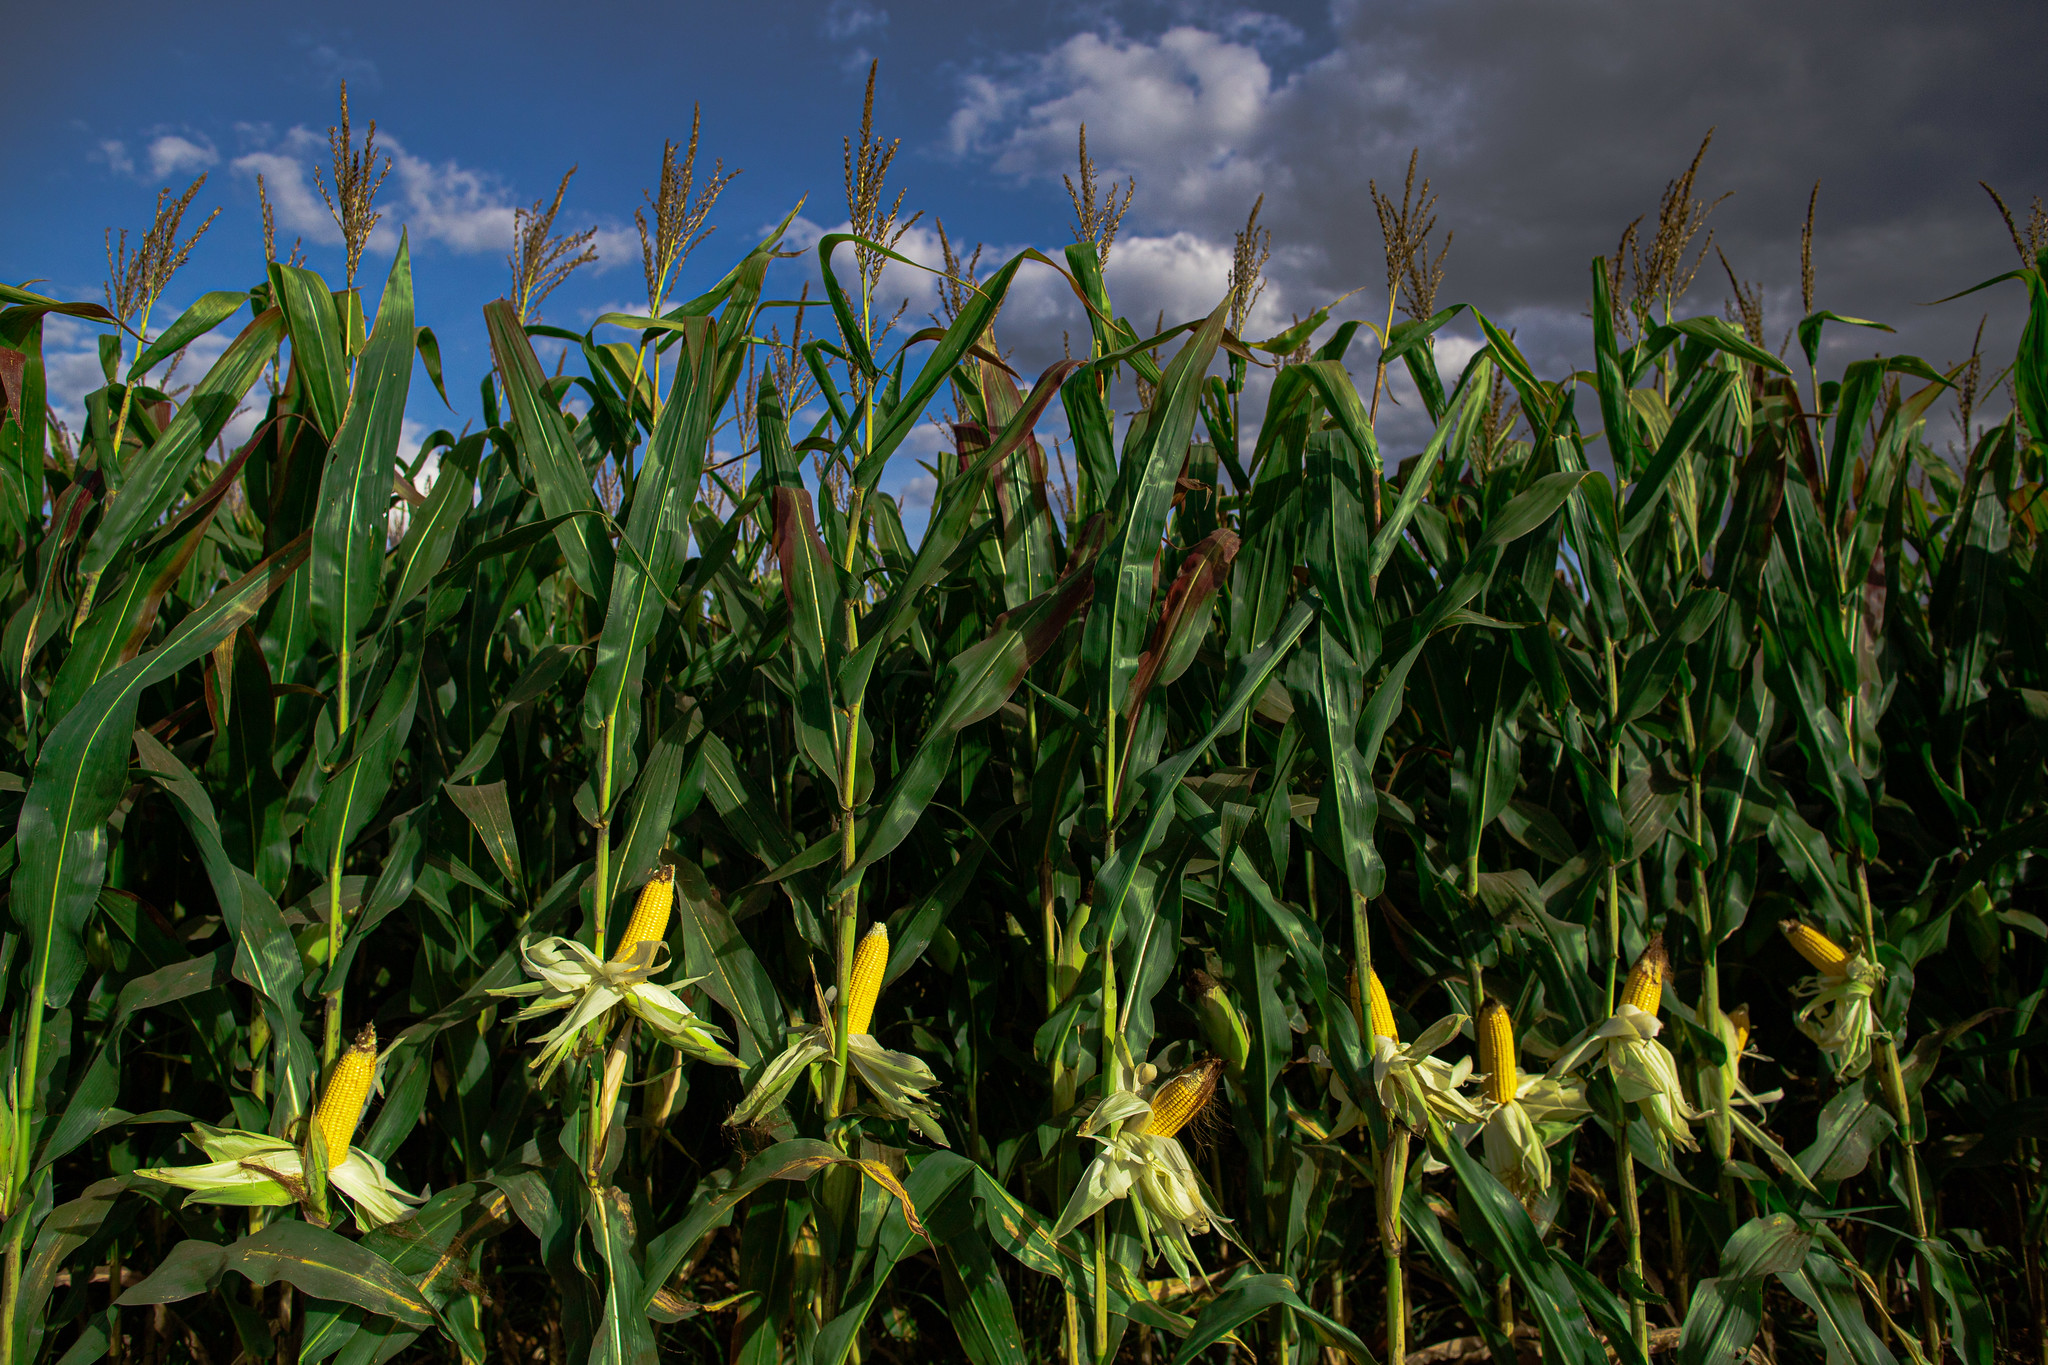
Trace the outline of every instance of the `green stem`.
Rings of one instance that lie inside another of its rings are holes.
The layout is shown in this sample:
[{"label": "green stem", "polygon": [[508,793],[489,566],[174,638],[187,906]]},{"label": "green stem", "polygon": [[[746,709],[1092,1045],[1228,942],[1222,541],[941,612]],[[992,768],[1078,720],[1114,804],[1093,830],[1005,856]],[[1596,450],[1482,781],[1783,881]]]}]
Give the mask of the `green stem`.
[{"label": "green stem", "polygon": [[1639,1296],[1645,1283],[1641,1220],[1635,1167],[1628,1137],[1629,1114],[1626,1103],[1618,1100],[1615,1113],[1616,1133],[1616,1169],[1625,1238],[1627,1271],[1634,1277],[1635,1284],[1624,1286],[1629,1303],[1631,1332],[1638,1349],[1647,1357],[1649,1349],[1649,1338],[1646,1306]]},{"label": "green stem", "polygon": [[595,821],[592,947],[600,961],[604,958],[610,902],[609,814],[612,800],[614,727],[612,717],[607,716],[601,723],[601,745],[597,817]]},{"label": "green stem", "polygon": [[22,1233],[7,1238],[4,1255],[4,1286],[0,1286],[0,1335],[0,1361],[0,1365],[13,1365],[15,1358],[15,1322],[18,1308],[22,1262],[21,1244]]},{"label": "green stem", "polygon": [[329,865],[326,949],[326,966],[330,987],[326,994],[322,1058],[324,1066],[331,1066],[340,1054],[342,1042],[343,981],[335,976],[343,936],[341,898],[341,881],[343,862],[342,840],[338,836]]},{"label": "green stem", "polygon": [[[1605,871],[1607,922],[1608,959],[1605,987],[1605,1012],[1611,1016],[1616,1002],[1621,954],[1621,914],[1619,900],[1618,868],[1610,861]],[[1605,670],[1608,693],[1608,710],[1607,777],[1610,796],[1618,806],[1620,786],[1620,737],[1618,732],[1619,686],[1616,652],[1613,639],[1610,635],[1604,642]]]},{"label": "green stem", "polygon": [[[1895,1040],[1881,1032],[1877,1042],[1880,1087],[1897,1125],[1896,1133],[1913,1234],[1916,1241],[1916,1263],[1922,1352],[1928,1361],[1940,1361],[1941,1337],[1937,1303],[1932,1284],[1932,1267],[1925,1248],[1931,1229],[1920,1180],[1910,1101],[1905,1088]],[[1877,941],[1874,906],[1869,892],[1866,866],[1861,853],[1852,852],[1859,906],[1863,918],[1864,950],[1874,958]]]},{"label": "green stem", "polygon": [[[341,880],[345,850],[342,844],[347,832],[345,827],[338,833],[329,863],[326,947],[326,969],[330,978],[330,990],[326,993],[322,1057],[323,1066],[331,1066],[340,1054],[342,1043],[343,982],[333,978],[343,939]],[[353,650],[345,640],[338,651],[336,691],[336,755],[340,756],[351,719],[350,679]]]},{"label": "green stem", "polygon": [[[1696,921],[1700,935],[1702,959],[1702,983],[1699,1013],[1701,1024],[1723,1043],[1725,1057],[1719,1067],[1706,1074],[1714,1077],[1708,1120],[1709,1142],[1718,1162],[1725,1166],[1732,1153],[1731,1097],[1737,1062],[1732,1052],[1732,1031],[1724,1027],[1718,968],[1718,943],[1706,877],[1705,859],[1697,855],[1690,858]],[[1697,848],[1704,848],[1708,837],[1703,805],[1703,768],[1706,757],[1698,746],[1689,696],[1681,694],[1679,708],[1683,724],[1683,737],[1688,758],[1688,794],[1691,837]]]},{"label": "green stem", "polygon": [[1401,1362],[1406,1358],[1408,1304],[1405,1287],[1405,1233],[1401,1205],[1408,1165],[1410,1136],[1405,1129],[1395,1127],[1381,1156],[1376,1198],[1385,1279],[1386,1361]]},{"label": "green stem", "polygon": [[[828,1114],[837,1117],[845,1105],[849,1080],[847,1022],[854,956],[857,949],[859,887],[857,882],[842,893],[835,908],[838,927],[833,1072],[828,1101]],[[842,875],[851,873],[857,860],[855,801],[861,698],[849,699],[840,765],[839,800]],[[864,496],[857,482],[849,499],[842,566],[849,579],[854,572],[861,535]],[[862,467],[872,455],[874,428],[872,380],[861,374],[858,385],[862,391]],[[855,601],[850,596],[843,605],[844,647],[849,654],[859,648],[859,622]],[[862,271],[862,332],[872,347],[871,282]]]},{"label": "green stem", "polygon": [[1097,1365],[1109,1365],[1110,1333],[1106,1243],[1108,1234],[1107,1217],[1103,1211],[1093,1215],[1095,1295],[1093,1329],[1093,1355]]},{"label": "green stem", "polygon": [[1681,1198],[1676,1187],[1666,1182],[1664,1186],[1671,1273],[1672,1304],[1678,1317],[1683,1320],[1689,1309],[1688,1255]]}]

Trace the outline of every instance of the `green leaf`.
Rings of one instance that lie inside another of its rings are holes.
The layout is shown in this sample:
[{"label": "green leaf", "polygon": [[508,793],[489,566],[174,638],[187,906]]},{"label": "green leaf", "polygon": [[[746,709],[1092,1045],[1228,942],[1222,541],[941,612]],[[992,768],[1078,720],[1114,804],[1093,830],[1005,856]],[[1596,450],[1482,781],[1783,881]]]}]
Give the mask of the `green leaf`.
[{"label": "green leaf", "polygon": [[1095,587],[1083,644],[1084,655],[1100,681],[1106,715],[1123,715],[1130,682],[1135,674],[1153,593],[1153,565],[1171,506],[1171,499],[1193,429],[1203,379],[1223,331],[1228,303],[1226,298],[1193,335],[1165,371],[1142,426],[1132,425],[1111,506],[1113,511],[1108,542],[1094,567]]},{"label": "green leaf", "polygon": [[356,641],[374,607],[383,567],[387,517],[414,352],[413,296],[408,245],[402,236],[380,303],[376,324],[357,369],[345,416],[335,437],[322,483],[314,531],[310,585],[313,623],[348,672]]},{"label": "green leaf", "polygon": [[187,487],[203,456],[237,411],[245,394],[274,356],[284,328],[279,312],[270,309],[250,322],[188,395],[167,429],[128,465],[118,493],[105,501],[98,526],[79,558],[78,571],[81,581],[93,584],[129,547],[139,533],[156,522]]},{"label": "green leaf", "polygon": [[605,532],[589,514],[599,511],[593,484],[566,419],[549,391],[547,378],[509,300],[497,300],[483,310],[498,375],[505,388],[519,436],[518,451],[559,544],[572,578],[585,596],[597,601],[608,601],[614,554]]},{"label": "green leaf", "polygon": [[1747,1358],[1762,1323],[1763,1289],[1761,1282],[1710,1278],[1695,1284],[1678,1345],[1678,1365],[1741,1365]]},{"label": "green leaf", "polygon": [[398,569],[388,601],[382,627],[387,630],[400,611],[416,596],[425,591],[446,564],[458,534],[471,511],[477,467],[483,451],[485,436],[479,434],[463,439],[444,454],[426,504],[411,513],[404,539],[393,554]]},{"label": "green leaf", "polygon": [[340,428],[348,399],[348,363],[339,307],[341,301],[315,271],[273,262],[268,267],[272,298],[282,311],[291,342],[293,369],[305,389],[315,420],[323,436],[332,442]]},{"label": "green leaf", "polygon": [[508,784],[502,780],[490,784],[466,785],[444,783],[443,790],[475,829],[516,896],[523,883],[516,826],[508,794]]},{"label": "green leaf", "polygon": [[22,857],[12,881],[12,910],[32,943],[31,976],[40,999],[61,1008],[86,969],[81,933],[105,877],[108,851],[108,821],[128,780],[126,759],[141,691],[205,657],[253,615],[306,560],[309,538],[303,535],[185,617],[159,647],[111,671],[90,687],[52,732],[39,754],[32,782],[22,804],[15,837]]},{"label": "green leaf", "polygon": [[1814,1313],[1817,1330],[1828,1360],[1849,1365],[1896,1365],[1896,1358],[1865,1319],[1859,1298],[1848,1273],[1836,1259],[1816,1249],[1810,1252],[1802,1270],[1778,1275],[1781,1285]]},{"label": "green leaf", "polygon": [[1795,1272],[1803,1265],[1813,1241],[1813,1234],[1789,1214],[1777,1213],[1750,1220],[1732,1234],[1721,1253],[1720,1274],[1724,1281],[1758,1280],[1768,1275]]},{"label": "green leaf", "polygon": [[139,354],[127,373],[126,382],[132,385],[152,369],[216,327],[251,300],[246,291],[211,291],[200,296],[167,328]]},{"label": "green leaf", "polygon": [[687,859],[674,859],[675,883],[686,974],[703,978],[702,988],[731,1015],[735,1023],[736,1052],[749,1067],[763,1057],[781,1052],[784,1014],[774,984],[712,890],[701,868]]},{"label": "green leaf", "polygon": [[1373,1365],[1374,1357],[1354,1334],[1327,1316],[1310,1307],[1297,1295],[1293,1281],[1280,1274],[1259,1274],[1240,1277],[1205,1306],[1174,1356],[1174,1365],[1188,1365],[1204,1351],[1233,1334],[1238,1327],[1270,1309],[1288,1310],[1308,1325],[1325,1346],[1339,1350],[1353,1360]]},{"label": "green leaf", "polygon": [[[1486,1170],[1453,1141],[1432,1141],[1431,1145],[1461,1184],[1483,1226],[1465,1228],[1468,1238],[1484,1239],[1479,1246],[1500,1272],[1512,1274],[1523,1290],[1523,1300],[1535,1311],[1543,1332],[1546,1352],[1575,1365],[1602,1365],[1607,1353],[1584,1317],[1575,1288],[1546,1250],[1522,1205]],[[1633,1356],[1633,1344],[1625,1337],[1613,1345]]]},{"label": "green leaf", "polygon": [[310,1296],[352,1304],[405,1325],[423,1327],[433,1324],[436,1314],[416,1285],[387,1261],[336,1234],[300,1221],[278,1222],[224,1250],[223,1268],[240,1271],[258,1286],[284,1280]]}]

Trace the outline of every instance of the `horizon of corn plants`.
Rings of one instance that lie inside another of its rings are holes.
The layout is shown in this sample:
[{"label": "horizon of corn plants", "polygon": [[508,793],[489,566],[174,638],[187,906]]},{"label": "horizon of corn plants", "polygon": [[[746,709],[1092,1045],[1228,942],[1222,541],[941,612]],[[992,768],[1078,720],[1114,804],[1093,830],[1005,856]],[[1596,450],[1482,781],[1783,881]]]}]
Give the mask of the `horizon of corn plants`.
[{"label": "horizon of corn plants", "polygon": [[[2048,989],[2048,557],[2042,554],[2048,319],[2039,234],[2007,213],[2031,312],[2009,365],[1878,356],[1821,376],[1823,329],[1879,326],[1818,308],[1808,253],[1794,367],[1765,346],[1760,294],[1734,276],[1732,319],[1683,311],[1709,241],[1691,167],[1589,272],[1593,368],[1546,381],[1477,307],[1436,305],[1447,250],[1428,180],[1375,200],[1388,252],[1383,325],[1309,317],[1270,339],[1241,335],[1271,242],[1253,205],[1215,311],[1143,334],[1116,312],[1102,276],[1132,184],[1100,201],[1083,130],[1074,244],[994,268],[947,242],[943,317],[909,330],[877,286],[908,226],[872,116],[873,78],[844,183],[853,230],[817,243],[824,299],[763,299],[778,230],[701,296],[658,312],[730,176],[667,144],[641,225],[650,309],[571,332],[528,317],[585,255],[548,206],[522,212],[508,298],[488,303],[484,425],[397,455],[416,369],[441,388],[438,344],[416,318],[404,239],[374,300],[354,270],[378,214],[374,136],[334,129],[331,208],[349,246],[342,290],[274,250],[250,289],[208,293],[154,336],[149,313],[194,242],[167,191],[138,250],[112,243],[105,307],[0,284],[0,540],[15,547],[0,648],[12,690],[0,741],[6,1106],[0,1117],[0,1365],[425,1361],[1275,1361],[1837,1363],[2048,1361],[2039,1005]],[[1023,270],[1056,271],[1088,313],[1090,335],[1033,380],[1010,370],[996,324]],[[51,312],[103,324],[106,380],[73,437],[48,412],[40,337]],[[919,541],[879,482],[909,433],[937,412],[954,437]],[[1376,414],[1397,365],[1435,426],[1422,450],[1381,450]],[[240,329],[208,373],[176,388],[144,378],[231,321]],[[1447,386],[1431,338],[1462,316],[1486,344]],[[1058,401],[1072,440],[1052,471],[1034,429]],[[1961,417],[1961,468],[1929,444],[1940,403]],[[1272,377],[1255,431],[1240,401],[1255,367]],[[263,418],[237,449],[218,438],[245,403]]]}]

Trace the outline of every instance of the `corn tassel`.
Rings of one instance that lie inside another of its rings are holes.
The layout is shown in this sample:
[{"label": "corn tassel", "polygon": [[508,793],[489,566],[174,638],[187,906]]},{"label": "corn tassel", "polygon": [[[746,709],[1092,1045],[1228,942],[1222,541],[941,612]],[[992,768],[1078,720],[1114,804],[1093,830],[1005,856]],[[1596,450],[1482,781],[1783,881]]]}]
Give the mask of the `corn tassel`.
[{"label": "corn tassel", "polygon": [[1849,954],[1823,933],[1797,920],[1784,920],[1779,926],[1793,947],[1807,962],[1826,976],[1839,978],[1847,974]]},{"label": "corn tassel", "polygon": [[1216,1087],[1221,1067],[1220,1061],[1210,1059],[1178,1073],[1162,1085],[1152,1098],[1150,1114],[1133,1127],[1144,1134],[1161,1137],[1173,1137],[1206,1106]]},{"label": "corn tassel", "polygon": [[846,1027],[850,1037],[869,1033],[875,1006],[878,1000],[889,955],[889,939],[885,923],[878,920],[857,945],[850,981]]},{"label": "corn tassel", "polygon": [[1388,995],[1376,971],[1371,971],[1368,980],[1368,1001],[1370,1033],[1374,1037],[1385,1037],[1397,1044],[1401,1039]]},{"label": "corn tassel", "polygon": [[1653,937],[1631,969],[1621,1002],[1653,1016],[1659,1012],[1664,984],[1669,974],[1669,959],[1660,934]]},{"label": "corn tassel", "polygon": [[1494,1104],[1507,1104],[1515,1098],[1519,1079],[1515,1063],[1516,1048],[1511,1019],[1505,1007],[1497,1000],[1490,999],[1482,1006],[1477,1022],[1480,1066],[1485,1070],[1485,1097]]},{"label": "corn tassel", "polygon": [[658,868],[642,889],[625,932],[619,941],[611,959],[613,963],[625,962],[642,943],[662,943],[666,938],[668,925],[674,902],[673,868],[664,864]]},{"label": "corn tassel", "polygon": [[377,1039],[374,1025],[366,1024],[339,1059],[316,1108],[314,1122],[319,1126],[326,1148],[328,1169],[332,1170],[346,1158],[369,1096],[377,1064]]}]

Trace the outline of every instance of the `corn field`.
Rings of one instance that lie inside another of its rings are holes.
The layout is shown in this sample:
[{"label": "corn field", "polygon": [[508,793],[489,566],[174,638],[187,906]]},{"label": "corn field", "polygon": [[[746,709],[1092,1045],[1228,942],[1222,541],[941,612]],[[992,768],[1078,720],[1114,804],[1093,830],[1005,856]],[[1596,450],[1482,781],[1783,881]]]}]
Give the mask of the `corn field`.
[{"label": "corn field", "polygon": [[[2048,1362],[2043,1175],[2048,804],[2048,277],[2019,232],[2027,321],[2010,366],[1877,355],[1822,373],[1822,339],[1864,327],[1809,298],[1785,348],[1744,317],[1687,313],[1676,274],[1629,240],[1588,271],[1591,370],[1543,378],[1478,307],[1416,304],[1415,243],[1391,225],[1386,325],[1309,317],[1276,337],[1245,336],[1256,249],[1208,317],[1134,327],[1103,283],[1113,223],[989,271],[952,261],[942,317],[896,326],[878,283],[902,233],[866,129],[847,167],[853,227],[809,248],[821,295],[766,298],[788,219],[698,298],[662,303],[686,247],[666,175],[645,312],[570,331],[529,317],[578,245],[523,237],[520,289],[482,308],[493,363],[470,426],[400,452],[401,418],[444,403],[439,344],[416,317],[409,250],[356,280],[376,186],[337,160],[347,280],[272,258],[151,333],[148,312],[183,257],[168,207],[103,307],[0,284],[0,507],[8,699],[0,725],[5,1111],[0,1114],[0,1365],[456,1362],[1311,1361],[1910,1365]],[[1025,271],[1061,281],[1089,329],[1036,378],[1012,370],[997,315]],[[41,339],[53,313],[101,328],[105,381],[74,434],[49,411]],[[913,539],[882,477],[932,420],[947,432],[927,526]],[[1419,450],[1380,441],[1394,383],[1433,430]],[[165,362],[211,333],[232,338],[203,375],[152,388]],[[1454,377],[1434,344],[1452,322],[1484,344]],[[1965,442],[1936,447],[1959,404]]]}]

